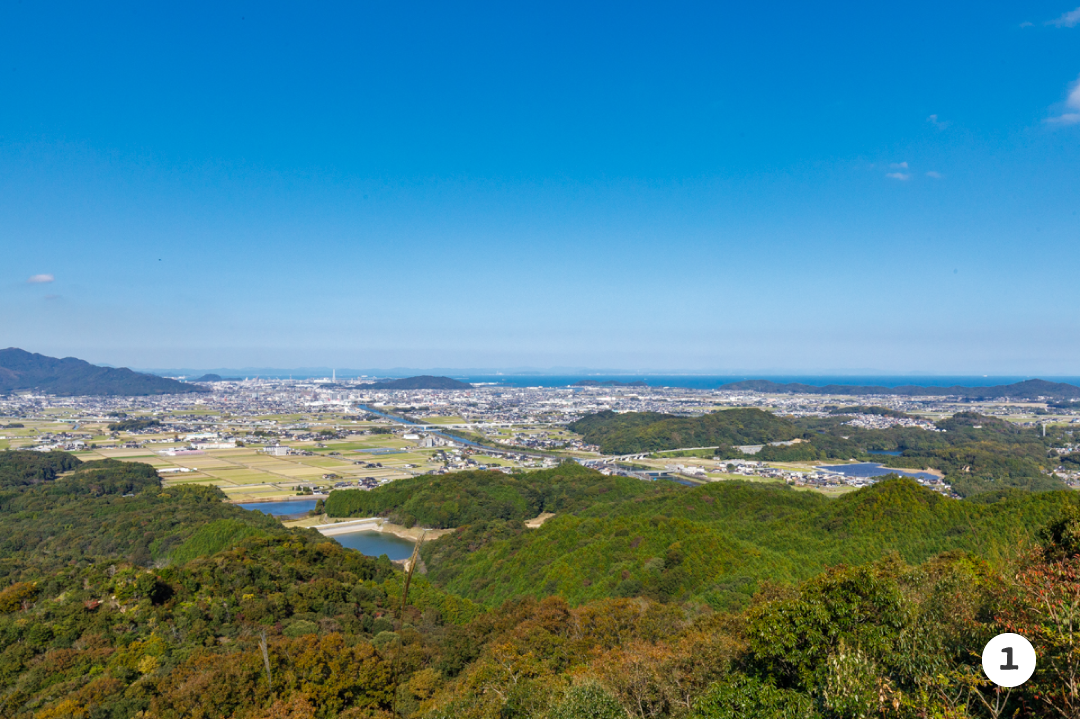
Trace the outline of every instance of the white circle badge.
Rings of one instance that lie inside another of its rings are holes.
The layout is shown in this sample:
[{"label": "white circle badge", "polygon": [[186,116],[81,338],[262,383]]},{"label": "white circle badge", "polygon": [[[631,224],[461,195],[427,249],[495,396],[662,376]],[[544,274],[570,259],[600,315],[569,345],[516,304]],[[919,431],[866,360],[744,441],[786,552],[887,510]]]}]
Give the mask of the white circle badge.
[{"label": "white circle badge", "polygon": [[982,663],[985,674],[993,683],[1005,688],[1011,688],[1021,685],[1030,678],[1036,668],[1036,653],[1030,642],[1022,636],[1014,633],[1004,633],[996,636],[988,642],[982,653]]}]

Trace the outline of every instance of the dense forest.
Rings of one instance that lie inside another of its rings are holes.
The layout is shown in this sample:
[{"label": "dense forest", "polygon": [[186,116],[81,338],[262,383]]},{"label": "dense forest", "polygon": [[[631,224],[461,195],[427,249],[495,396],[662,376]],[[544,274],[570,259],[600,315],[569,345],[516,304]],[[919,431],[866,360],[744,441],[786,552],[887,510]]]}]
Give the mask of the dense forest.
[{"label": "dense forest", "polygon": [[470,471],[441,475],[427,475],[397,480],[376,490],[338,490],[331,493],[325,504],[326,513],[332,517],[355,517],[384,516],[409,528],[417,524],[431,528],[454,528],[485,519],[526,520],[545,512],[576,512],[599,501],[614,501],[654,494],[663,489],[631,478],[606,476],[573,463],[565,463],[556,468],[508,475],[497,471]]},{"label": "dense forest", "polygon": [[[1080,510],[1072,493],[1006,491],[973,500],[950,500],[897,478],[834,500],[785,488],[734,483],[698,488],[643,484],[643,492],[608,488],[584,469],[548,473],[561,512],[536,531],[495,514],[509,497],[530,498],[537,489],[526,480],[461,494],[483,476],[420,487],[432,502],[457,496],[470,523],[425,548],[426,576],[417,573],[403,602],[403,574],[387,560],[364,557],[310,530],[286,529],[270,517],[226,504],[214,488],[163,488],[149,466],[111,461],[82,463],[58,452],[38,460],[10,451],[0,455],[6,478],[0,497],[0,716],[21,719],[233,718],[344,719],[647,719],[855,719],[859,717],[1074,717],[1080,709],[1078,640],[1068,609],[1080,599]],[[1039,666],[1030,682],[1011,692],[996,692],[981,675],[978,653],[989,638],[1003,631],[1020,631],[1037,646]],[[403,493],[379,502],[390,515],[409,498]],[[550,500],[522,499],[530,511]],[[576,586],[600,591],[574,595]]]},{"label": "dense forest", "polygon": [[[864,429],[849,425],[850,415],[785,419],[757,409],[732,409],[692,418],[650,413],[614,413],[609,411],[587,416],[568,426],[610,455],[693,447],[717,447],[717,458],[743,458],[767,461],[810,461],[835,459],[886,460],[879,452],[900,452],[900,456],[887,458],[890,468],[933,469],[943,472],[946,480],[960,496],[1013,488],[1037,491],[1064,489],[1064,485],[1047,472],[1061,460],[1048,449],[1063,440],[1060,427],[1051,428],[1045,437],[1032,428],[1022,428],[1007,421],[967,411],[936,423],[937,432],[917,427],[896,426],[888,429]],[[738,449],[739,445],[766,444],[757,454],[745,455]],[[795,444],[775,446],[766,443],[795,440],[801,440]]]},{"label": "dense forest", "polygon": [[[106,461],[79,464],[70,475],[46,482],[17,484],[0,496],[0,717],[132,717],[142,711],[158,717],[215,716],[334,716],[352,706],[355,716],[390,716],[378,712],[394,707],[397,681],[436,657],[452,671],[462,660],[454,642],[463,640],[457,627],[479,613],[470,602],[438,593],[422,579],[414,580],[409,605],[401,612],[401,576],[385,558],[375,559],[350,551],[310,530],[286,530],[273,518],[226,504],[219,490],[202,487],[163,489],[152,466]],[[68,464],[54,457],[57,472]],[[24,460],[28,473],[39,469]]]},{"label": "dense forest", "polygon": [[423,554],[431,579],[448,590],[490,607],[522,594],[538,597],[555,593],[576,604],[605,597],[646,596],[658,600],[703,603],[715,609],[738,609],[768,583],[802,581],[835,564],[862,564],[894,553],[915,564],[943,552],[962,550],[992,558],[1005,557],[1051,519],[1077,502],[1072,493],[1014,493],[993,503],[949,500],[908,480],[896,478],[834,500],[776,485],[726,482],[690,489],[675,485],[665,495],[597,505],[576,514],[558,515],[536,530],[525,530],[521,524],[493,519],[469,526],[424,547]]},{"label": "dense forest", "polygon": [[600,446],[602,453],[616,455],[681,448],[726,445],[731,446],[763,444],[767,442],[791,440],[800,437],[805,432],[795,422],[755,408],[740,408],[716,412],[698,417],[679,417],[652,412],[631,412],[619,414],[609,410],[587,416],[569,425],[570,430],[583,435],[586,442]]},{"label": "dense forest", "polygon": [[71,470],[81,464],[80,460],[68,453],[56,451],[48,452],[6,451],[0,453],[0,489],[40,483],[54,480],[61,474]]}]

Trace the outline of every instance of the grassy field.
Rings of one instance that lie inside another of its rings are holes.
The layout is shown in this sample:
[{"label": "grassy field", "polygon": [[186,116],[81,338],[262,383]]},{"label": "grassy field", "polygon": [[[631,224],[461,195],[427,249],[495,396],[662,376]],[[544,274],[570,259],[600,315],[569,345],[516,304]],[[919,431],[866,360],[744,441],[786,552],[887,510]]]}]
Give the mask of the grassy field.
[{"label": "grassy field", "polygon": [[744,475],[725,473],[727,472],[718,472],[716,473],[708,473],[709,479],[719,481],[729,480],[748,481],[758,481],[770,483],[779,483],[780,480],[772,478],[755,477]]}]

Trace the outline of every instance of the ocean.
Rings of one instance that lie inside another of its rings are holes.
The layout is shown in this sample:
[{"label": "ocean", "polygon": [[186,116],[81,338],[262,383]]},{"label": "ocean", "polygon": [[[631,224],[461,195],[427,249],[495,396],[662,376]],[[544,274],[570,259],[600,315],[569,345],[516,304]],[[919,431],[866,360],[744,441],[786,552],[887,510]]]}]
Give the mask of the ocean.
[{"label": "ocean", "polygon": [[[495,384],[512,387],[564,387],[583,380],[628,382],[643,381],[650,387],[664,387],[698,389],[714,389],[729,383],[748,380],[768,380],[779,383],[799,383],[815,386],[823,386],[832,384],[847,385],[893,387],[907,385],[934,387],[960,386],[975,387],[1006,385],[1037,378],[1032,376],[898,376],[787,375],[781,376],[757,375],[680,375],[640,374],[522,375],[486,375],[451,375],[455,378],[473,383]],[[1080,377],[1063,377],[1041,376],[1037,379],[1080,385]]]}]

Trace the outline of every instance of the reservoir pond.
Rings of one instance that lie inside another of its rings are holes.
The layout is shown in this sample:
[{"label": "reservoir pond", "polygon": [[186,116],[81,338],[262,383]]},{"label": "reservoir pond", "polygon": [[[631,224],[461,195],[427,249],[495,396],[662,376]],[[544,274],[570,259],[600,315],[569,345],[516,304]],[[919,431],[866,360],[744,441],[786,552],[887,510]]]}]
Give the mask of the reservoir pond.
[{"label": "reservoir pond", "polygon": [[850,477],[872,478],[894,474],[908,477],[930,480],[937,479],[935,475],[924,472],[913,472],[905,470],[888,468],[878,463],[857,463],[851,464],[819,467],[821,469],[830,471]]},{"label": "reservoir pond", "polygon": [[297,500],[292,500],[268,502],[245,503],[237,505],[246,510],[258,510],[266,514],[274,516],[283,516],[302,515],[315,508],[317,499],[299,499]]},{"label": "reservoir pond", "polygon": [[[412,542],[391,534],[374,531],[359,531],[354,533],[340,534],[327,538],[338,542],[343,546],[369,556],[377,557],[386,554],[390,560],[402,560],[410,558],[414,546]],[[273,502],[262,502],[238,504],[242,509],[257,510],[276,517],[301,517],[314,508],[317,500],[302,499]]]},{"label": "reservoir pond", "polygon": [[329,538],[337,541],[343,546],[360,552],[366,555],[376,557],[385,554],[391,560],[403,560],[411,557],[414,546],[412,542],[390,534],[373,531],[361,531],[353,533],[335,535]]}]

